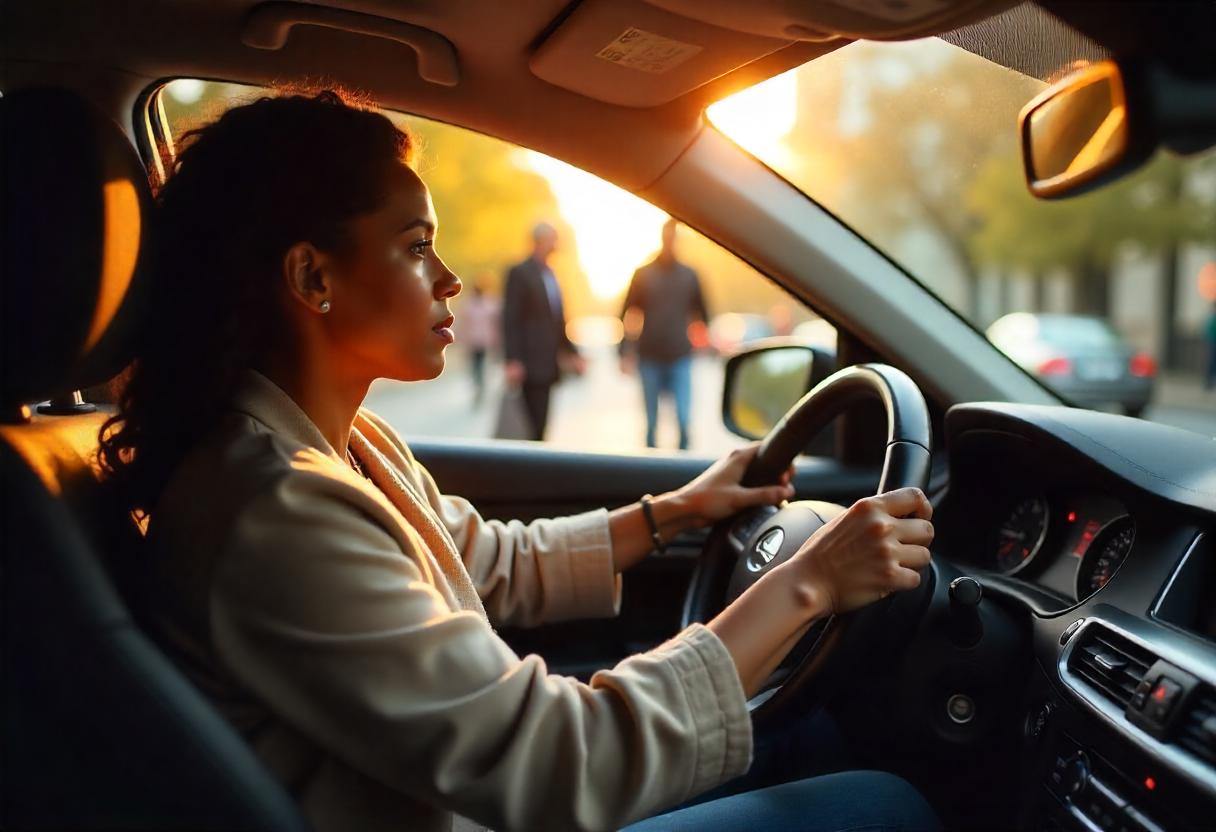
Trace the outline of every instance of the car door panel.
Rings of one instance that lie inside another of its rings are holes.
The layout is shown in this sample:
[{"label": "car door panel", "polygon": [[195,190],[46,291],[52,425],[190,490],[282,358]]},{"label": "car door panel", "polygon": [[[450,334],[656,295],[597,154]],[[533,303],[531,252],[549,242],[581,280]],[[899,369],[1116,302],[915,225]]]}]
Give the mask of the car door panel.
[{"label": "car door panel", "polygon": [[[688,454],[612,454],[569,451],[529,442],[509,442],[425,440],[410,442],[416,458],[427,467],[443,492],[465,496],[488,518],[529,520],[629,504],[645,493],[657,494],[680,487],[707,468],[715,458]],[[521,654],[535,653],[544,657],[553,671],[586,679],[597,669],[611,666],[626,656],[652,647],[677,632],[684,593],[708,533],[697,529],[677,537],[663,554],[654,554],[624,574],[621,614],[611,621],[572,621],[530,629],[504,628],[500,634]],[[799,498],[828,500],[846,505],[874,491],[879,473],[878,469],[847,466],[827,457],[801,458],[796,465],[794,484]]]}]

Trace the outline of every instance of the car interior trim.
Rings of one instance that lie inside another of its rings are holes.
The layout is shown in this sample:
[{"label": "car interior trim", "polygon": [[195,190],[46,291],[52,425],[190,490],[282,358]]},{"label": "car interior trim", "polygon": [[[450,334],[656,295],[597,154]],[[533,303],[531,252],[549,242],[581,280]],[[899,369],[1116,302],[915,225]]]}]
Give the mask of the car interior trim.
[{"label": "car interior trim", "polygon": [[246,19],[241,40],[249,47],[267,50],[280,50],[286,45],[292,29],[298,26],[318,26],[395,41],[411,48],[417,56],[417,73],[424,81],[451,88],[460,82],[460,67],[454,47],[445,37],[429,29],[404,22],[356,12],[297,3],[271,2],[254,7]]},{"label": "car interior trim", "polygon": [[1162,617],[1162,610],[1173,589],[1178,578],[1186,569],[1192,556],[1199,550],[1206,540],[1206,535],[1201,532],[1193,540],[1175,566],[1149,610],[1148,614],[1150,618],[1159,624],[1166,626],[1193,637],[1198,635]]}]

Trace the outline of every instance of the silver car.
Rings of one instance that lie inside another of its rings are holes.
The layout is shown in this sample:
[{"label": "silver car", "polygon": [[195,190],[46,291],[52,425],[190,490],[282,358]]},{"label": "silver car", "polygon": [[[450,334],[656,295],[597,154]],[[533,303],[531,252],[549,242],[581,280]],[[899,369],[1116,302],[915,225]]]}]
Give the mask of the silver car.
[{"label": "silver car", "polygon": [[1101,318],[1090,316],[1017,312],[1000,317],[986,330],[989,340],[1017,363],[1072,403],[1088,407],[1119,406],[1130,416],[1139,416],[1150,401],[1157,367],[1152,357],[1133,348]]}]

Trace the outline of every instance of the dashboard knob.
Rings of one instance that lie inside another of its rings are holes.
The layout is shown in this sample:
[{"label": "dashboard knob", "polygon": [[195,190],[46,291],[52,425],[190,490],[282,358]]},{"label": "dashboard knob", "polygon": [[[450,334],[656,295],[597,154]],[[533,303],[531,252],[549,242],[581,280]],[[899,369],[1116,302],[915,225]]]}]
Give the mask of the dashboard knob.
[{"label": "dashboard knob", "polygon": [[950,622],[949,627],[951,640],[958,648],[969,648],[978,643],[983,634],[983,626],[979,616],[979,605],[983,596],[983,587],[974,577],[963,576],[953,580],[949,585],[948,591],[950,604]]},{"label": "dashboard knob", "polygon": [[957,604],[966,607],[976,607],[983,598],[983,587],[974,577],[964,576],[954,579],[949,586],[949,594],[952,605]]},{"label": "dashboard knob", "polygon": [[1083,752],[1079,752],[1069,759],[1064,774],[1064,781],[1065,789],[1068,794],[1075,795],[1084,790],[1088,783],[1090,772],[1089,760]]}]

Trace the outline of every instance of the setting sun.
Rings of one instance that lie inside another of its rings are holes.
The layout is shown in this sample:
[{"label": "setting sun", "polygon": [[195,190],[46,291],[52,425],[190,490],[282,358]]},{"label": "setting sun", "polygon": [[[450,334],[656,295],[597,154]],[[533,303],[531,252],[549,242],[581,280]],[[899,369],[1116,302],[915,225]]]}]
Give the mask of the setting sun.
[{"label": "setting sun", "polygon": [[767,161],[776,161],[779,169],[791,155],[785,140],[795,126],[797,110],[797,71],[790,71],[745,89],[710,106],[707,110],[708,119],[724,134],[746,150]]}]

